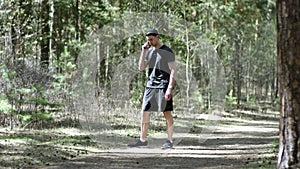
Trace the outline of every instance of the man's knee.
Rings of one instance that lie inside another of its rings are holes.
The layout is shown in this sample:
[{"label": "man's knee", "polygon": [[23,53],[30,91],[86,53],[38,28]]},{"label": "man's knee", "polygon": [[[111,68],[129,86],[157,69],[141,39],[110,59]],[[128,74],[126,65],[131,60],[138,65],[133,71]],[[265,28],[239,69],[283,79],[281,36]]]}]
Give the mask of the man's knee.
[{"label": "man's knee", "polygon": [[164,112],[163,112],[165,117],[167,117],[172,116],[172,115],[171,111],[166,111]]}]

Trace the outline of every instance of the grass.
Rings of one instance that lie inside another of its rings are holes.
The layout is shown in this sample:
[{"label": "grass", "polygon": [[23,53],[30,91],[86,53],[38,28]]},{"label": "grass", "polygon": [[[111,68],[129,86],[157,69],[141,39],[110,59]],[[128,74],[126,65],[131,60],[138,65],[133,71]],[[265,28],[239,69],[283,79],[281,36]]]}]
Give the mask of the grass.
[{"label": "grass", "polygon": [[[98,138],[101,137],[100,140],[95,139],[95,132],[85,133],[75,128],[60,128],[44,130],[20,130],[10,131],[4,128],[0,128],[0,168],[42,168],[49,165],[62,162],[76,158],[87,154],[101,151],[121,140],[124,143],[133,138],[139,137],[139,121],[135,121],[134,119],[124,120],[125,116],[120,115],[115,117],[113,122],[108,126],[108,130],[98,131]],[[213,120],[211,125],[229,125],[235,123],[241,124],[261,119],[272,120],[275,118],[273,114],[252,113],[251,111],[230,111],[227,117],[216,122]],[[264,169],[275,168],[276,164],[276,154],[278,147],[278,141],[274,141],[268,152],[264,154],[259,154],[259,158],[249,158],[245,160],[243,168],[259,168]],[[175,119],[175,128],[180,127],[184,129],[184,132],[191,134],[196,134],[200,132],[202,128],[211,124],[204,118],[187,117],[178,115]],[[155,136],[166,132],[164,117],[160,116],[153,116],[149,131],[149,136]],[[190,131],[191,128],[196,131]],[[232,128],[228,128],[228,130],[232,130]]]},{"label": "grass", "polygon": [[272,146],[270,147],[269,154],[265,154],[261,157],[254,161],[249,158],[247,160],[245,165],[248,167],[243,167],[240,169],[272,169],[276,168],[276,163],[277,158],[276,153],[278,149],[278,140],[274,140],[272,143]]},{"label": "grass", "polygon": [[[57,163],[72,159],[86,154],[98,152],[107,148],[119,140],[124,140],[136,137],[139,135],[139,130],[138,126],[115,126],[113,130],[109,130],[106,132],[99,132],[97,137],[95,137],[96,133],[84,133],[78,129],[74,128],[65,128],[37,130],[19,130],[11,131],[5,128],[0,128],[0,168],[33,168],[47,166],[53,163]],[[158,127],[149,129],[149,136],[160,134],[165,131]],[[100,140],[98,138],[101,137]]]},{"label": "grass", "polygon": [[32,168],[50,165],[52,163],[60,162],[71,159],[84,154],[88,154],[90,152],[95,149],[99,149],[103,148],[94,142],[89,135],[83,134],[79,134],[79,132],[75,135],[71,131],[75,131],[78,129],[65,129],[47,130],[13,131],[9,131],[4,129],[0,129],[0,168]]}]

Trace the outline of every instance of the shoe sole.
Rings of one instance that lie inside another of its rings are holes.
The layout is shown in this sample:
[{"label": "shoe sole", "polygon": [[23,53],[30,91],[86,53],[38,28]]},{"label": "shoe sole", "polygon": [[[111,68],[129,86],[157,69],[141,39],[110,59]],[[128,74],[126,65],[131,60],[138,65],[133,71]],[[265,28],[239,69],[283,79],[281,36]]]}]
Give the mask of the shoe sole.
[{"label": "shoe sole", "polygon": [[143,146],[127,146],[130,148],[145,148],[149,146],[147,145]]},{"label": "shoe sole", "polygon": [[171,149],[173,149],[173,147],[161,147],[162,150]]}]

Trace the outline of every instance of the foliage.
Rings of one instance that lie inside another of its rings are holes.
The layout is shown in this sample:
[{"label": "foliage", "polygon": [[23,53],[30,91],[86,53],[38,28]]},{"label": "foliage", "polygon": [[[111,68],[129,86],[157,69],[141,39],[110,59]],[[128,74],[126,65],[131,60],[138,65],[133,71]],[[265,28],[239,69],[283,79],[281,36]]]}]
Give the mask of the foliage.
[{"label": "foliage", "polygon": [[[1,132],[0,139],[3,143],[1,145],[5,151],[2,151],[0,161],[1,168],[17,168],[21,166],[24,168],[44,168],[48,166],[52,163],[61,162],[71,159],[73,159],[78,156],[87,154],[99,149],[101,147],[91,139],[89,135],[79,134],[75,135],[72,133],[72,129],[66,130],[68,129],[58,128],[54,130],[34,130],[23,132],[25,131],[12,131],[14,132],[7,131],[4,135],[2,131]],[[79,133],[79,131],[74,129],[73,131]],[[12,157],[15,160],[11,160]]]},{"label": "foliage", "polygon": [[[54,103],[49,100],[50,94],[49,96],[47,92],[48,86],[47,82],[49,77],[42,73],[37,71],[37,70],[26,66],[22,64],[12,66],[8,64],[2,67],[2,77],[1,75],[3,89],[2,87],[1,104],[1,112],[2,112],[16,118],[16,121],[14,125],[21,125],[17,123],[25,123],[20,126],[25,126],[30,123],[35,122],[46,120],[52,120],[51,109],[59,107],[58,103]],[[27,72],[27,74],[20,76],[22,72]],[[9,125],[13,125],[12,123]]]},{"label": "foliage", "polygon": [[12,106],[13,105],[9,104],[8,100],[4,98],[3,100],[1,97],[0,104],[0,111],[4,113],[4,114],[8,114],[14,110],[12,110]]},{"label": "foliage", "polygon": [[[16,0],[12,1],[6,1],[0,11],[0,55],[1,59],[0,66],[1,75],[0,80],[1,89],[0,102],[0,113],[12,115],[20,126],[40,121],[55,121],[59,116],[76,118],[73,102],[74,94],[72,90],[77,68],[79,64],[78,57],[81,49],[87,41],[86,36],[114,20],[120,18],[124,13],[159,12],[180,18],[194,24],[200,33],[208,37],[216,50],[225,69],[227,85],[227,94],[226,98],[228,106],[237,106],[242,100],[249,101],[270,100],[276,100],[277,94],[277,86],[275,50],[275,33],[274,18],[275,4],[273,0],[251,1],[215,1],[211,0],[183,1],[152,1],[142,0],[134,1],[124,0],[120,1],[104,0],[100,1],[94,0],[89,1],[69,0],[56,1],[52,0],[44,1]],[[107,53],[97,66],[96,88],[106,92],[110,89],[115,68],[129,54],[139,52],[141,44],[145,42],[144,35],[136,34],[115,44],[113,53]],[[177,60],[188,65],[200,88],[206,88],[210,79],[209,75],[203,62],[195,52],[186,45],[198,43],[194,40],[185,41],[185,37],[171,37],[163,34],[160,39],[174,50]],[[140,106],[142,98],[142,93],[145,83],[145,74],[140,74],[132,79],[130,86],[130,102],[136,106]],[[209,93],[205,93],[199,98],[191,98],[203,103],[209,103]],[[109,47],[102,43],[98,49],[109,51]]]},{"label": "foliage", "polygon": [[237,105],[237,97],[233,96],[233,90],[230,90],[229,94],[227,95],[226,96],[226,103],[228,107],[236,107]]}]

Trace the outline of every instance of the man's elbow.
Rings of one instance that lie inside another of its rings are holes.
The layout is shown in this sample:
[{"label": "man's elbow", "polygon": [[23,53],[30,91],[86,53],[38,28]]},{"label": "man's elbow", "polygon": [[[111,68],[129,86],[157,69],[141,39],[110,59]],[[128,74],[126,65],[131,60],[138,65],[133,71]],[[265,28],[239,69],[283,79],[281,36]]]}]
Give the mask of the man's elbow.
[{"label": "man's elbow", "polygon": [[147,65],[147,63],[143,62],[145,63],[139,63],[138,66],[139,71],[144,71],[146,69]]},{"label": "man's elbow", "polygon": [[138,67],[139,71],[141,71],[145,70],[145,67],[141,66]]}]

